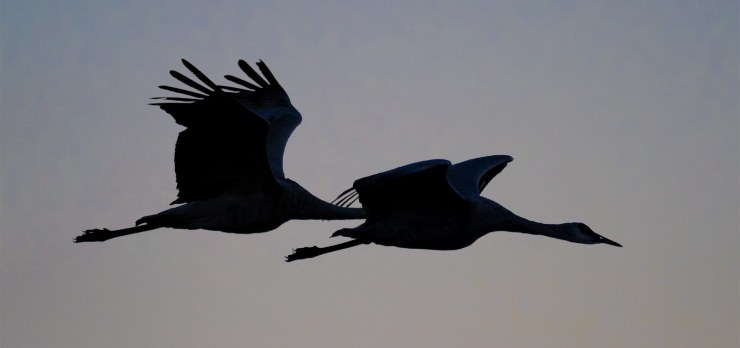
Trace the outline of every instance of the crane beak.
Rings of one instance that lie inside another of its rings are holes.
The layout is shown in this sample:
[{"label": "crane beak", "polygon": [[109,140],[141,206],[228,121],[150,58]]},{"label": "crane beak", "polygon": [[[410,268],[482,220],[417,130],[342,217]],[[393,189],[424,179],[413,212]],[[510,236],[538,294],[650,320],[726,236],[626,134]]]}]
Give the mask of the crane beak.
[{"label": "crane beak", "polygon": [[602,243],[612,245],[618,247],[622,247],[622,245],[616,242],[602,236],[601,240],[599,241]]}]

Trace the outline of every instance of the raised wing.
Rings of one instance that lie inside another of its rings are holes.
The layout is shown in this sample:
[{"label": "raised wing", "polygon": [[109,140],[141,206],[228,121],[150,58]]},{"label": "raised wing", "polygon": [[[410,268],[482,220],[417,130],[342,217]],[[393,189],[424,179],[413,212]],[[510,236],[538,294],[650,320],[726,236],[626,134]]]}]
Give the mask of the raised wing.
[{"label": "raised wing", "polygon": [[447,183],[445,174],[451,163],[447,160],[437,159],[413,163],[356,180],[352,188],[342,193],[333,203],[342,206],[348,206],[358,199],[364,208],[373,216],[385,215],[393,210],[400,209],[404,207],[416,207],[431,204],[438,204],[448,201],[450,197],[455,195]]},{"label": "raised wing", "polygon": [[275,176],[271,168],[267,154],[267,138],[271,128],[269,122],[246,106],[239,97],[245,93],[240,91],[233,92],[215,84],[189,62],[183,59],[183,63],[203,84],[197,82],[176,71],[170,71],[172,76],[195,91],[167,86],[159,86],[164,90],[179,93],[180,97],[163,97],[164,102],[154,103],[172,116],[176,122],[186,128],[178,137],[175,152],[175,169],[177,181],[178,197],[173,203],[182,203],[209,198],[220,194],[230,189],[245,188],[275,183]]},{"label": "raised wing", "polygon": [[285,177],[283,166],[283,156],[289,137],[302,120],[300,113],[291,104],[288,96],[264,62],[260,61],[256,64],[263,76],[258,73],[248,64],[242,60],[237,63],[241,69],[253,82],[249,82],[231,75],[224,76],[228,80],[241,86],[237,87],[222,87],[235,93],[235,98],[253,112],[271,124],[267,136],[267,156],[270,167],[275,176],[281,178]]},{"label": "raised wing", "polygon": [[510,162],[514,159],[510,156],[504,155],[496,155],[472,159],[450,166],[447,172],[447,179],[451,188],[463,198],[471,198],[479,196],[490,180],[503,170],[509,161]]}]

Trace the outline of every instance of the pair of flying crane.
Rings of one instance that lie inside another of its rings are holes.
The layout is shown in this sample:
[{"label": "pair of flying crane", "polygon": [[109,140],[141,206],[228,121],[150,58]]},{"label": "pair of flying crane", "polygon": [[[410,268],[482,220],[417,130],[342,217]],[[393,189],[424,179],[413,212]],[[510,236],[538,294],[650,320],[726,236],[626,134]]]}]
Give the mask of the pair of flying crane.
[{"label": "pair of flying crane", "polygon": [[[621,245],[596,233],[584,223],[577,222],[550,224],[535,222],[516,215],[496,202],[480,195],[484,187],[514,159],[506,155],[485,156],[454,164],[447,160],[437,159],[416,162],[359,179],[332,202],[326,202],[285,176],[283,169],[283,154],[290,136],[303,118],[265,63],[259,60],[256,65],[261,74],[241,59],[237,64],[249,80],[229,75],[224,77],[237,86],[218,85],[185,59],[181,61],[198,81],[172,70],[170,75],[193,90],[167,86],[158,86],[179,96],[157,98],[155,104],[172,116],[177,124],[186,127],[178,136],[175,149],[175,170],[178,193],[175,207],[138,219],[135,226],[118,230],[92,229],[75,238],[75,242],[102,242],[110,239],[160,228],[199,229],[245,234],[272,231],[291,219],[337,220],[365,219],[358,227],[340,229],[331,235],[351,238],[345,242],[325,247],[304,247],[296,249],[285,260],[290,262],[360,245],[374,243],[380,245],[414,249],[453,250],[467,247],[489,232],[506,231],[546,236],[575,243]],[[352,207],[357,200],[362,207]]]}]

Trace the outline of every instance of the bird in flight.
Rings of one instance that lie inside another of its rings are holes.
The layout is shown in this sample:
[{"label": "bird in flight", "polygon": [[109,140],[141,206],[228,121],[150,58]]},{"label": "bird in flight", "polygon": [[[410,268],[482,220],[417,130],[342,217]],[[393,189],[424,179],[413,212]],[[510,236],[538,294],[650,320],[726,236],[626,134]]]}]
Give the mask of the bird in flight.
[{"label": "bird in flight", "polygon": [[349,237],[350,241],[326,247],[307,247],[299,248],[285,258],[287,262],[315,257],[327,253],[369,243],[405,248],[439,250],[454,250],[467,247],[489,232],[500,231],[510,231],[545,236],[581,244],[606,244],[621,247],[621,245],[596,233],[584,223],[576,222],[557,224],[547,224],[531,221],[517,215],[495,202],[480,195],[492,178],[502,171],[507,164],[513,160],[510,156],[497,155],[472,159],[452,165],[448,160],[431,160],[414,163],[356,180],[351,188],[338,196],[334,203],[347,208],[358,199],[367,213],[366,221],[357,227],[337,230],[332,236]]},{"label": "bird in flight", "polygon": [[319,199],[297,183],[285,177],[283,169],[283,154],[290,135],[302,120],[301,115],[291,103],[288,96],[264,62],[260,61],[256,63],[261,75],[242,59],[237,64],[252,82],[228,74],[224,77],[239,87],[217,85],[185,59],[181,61],[200,83],[174,70],[171,75],[192,90],[168,86],[158,86],[165,91],[177,93],[176,97],[155,98],[163,101],[153,103],[172,116],[177,124],[185,127],[178,137],[175,149],[175,170],[178,193],[177,199],[171,203],[179,206],[138,219],[135,226],[118,230],[91,229],[76,237],[75,242],[101,242],[109,239],[164,227],[182,229],[201,229],[244,234],[271,231],[290,219],[361,219],[365,217],[364,209],[337,206]]}]

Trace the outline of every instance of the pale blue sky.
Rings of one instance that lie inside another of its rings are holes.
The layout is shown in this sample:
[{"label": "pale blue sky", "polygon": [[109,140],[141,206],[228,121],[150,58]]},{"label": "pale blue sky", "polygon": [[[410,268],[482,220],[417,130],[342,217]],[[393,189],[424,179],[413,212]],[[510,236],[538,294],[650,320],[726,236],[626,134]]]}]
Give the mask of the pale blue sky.
[{"label": "pale blue sky", "polygon": [[[0,343],[3,347],[274,346],[369,347],[493,347],[736,347],[740,342],[740,139],[738,2],[734,1],[596,1],[392,2],[192,2],[3,1],[0,6]],[[443,157],[455,162],[478,156],[507,153],[516,159],[483,193],[529,219],[547,222],[581,221],[626,247],[576,245],[543,237],[506,233],[492,233],[463,251],[441,252],[365,246],[289,265],[281,261],[295,247],[336,243],[327,238],[334,230],[361,222],[293,221],[266,235],[235,235],[206,231],[160,230],[98,244],[74,245],[71,240],[86,227],[129,227],[138,217],[163,210],[176,196],[172,159],[175,139],[181,128],[159,109],[148,105],[148,98],[163,95],[155,86],[174,83],[167,71],[182,68],[179,60],[185,57],[219,82],[221,75],[239,73],[235,61],[265,59],[305,118],[289,143],[285,158],[285,173],[322,198],[331,199],[360,177],[417,160]]]}]

